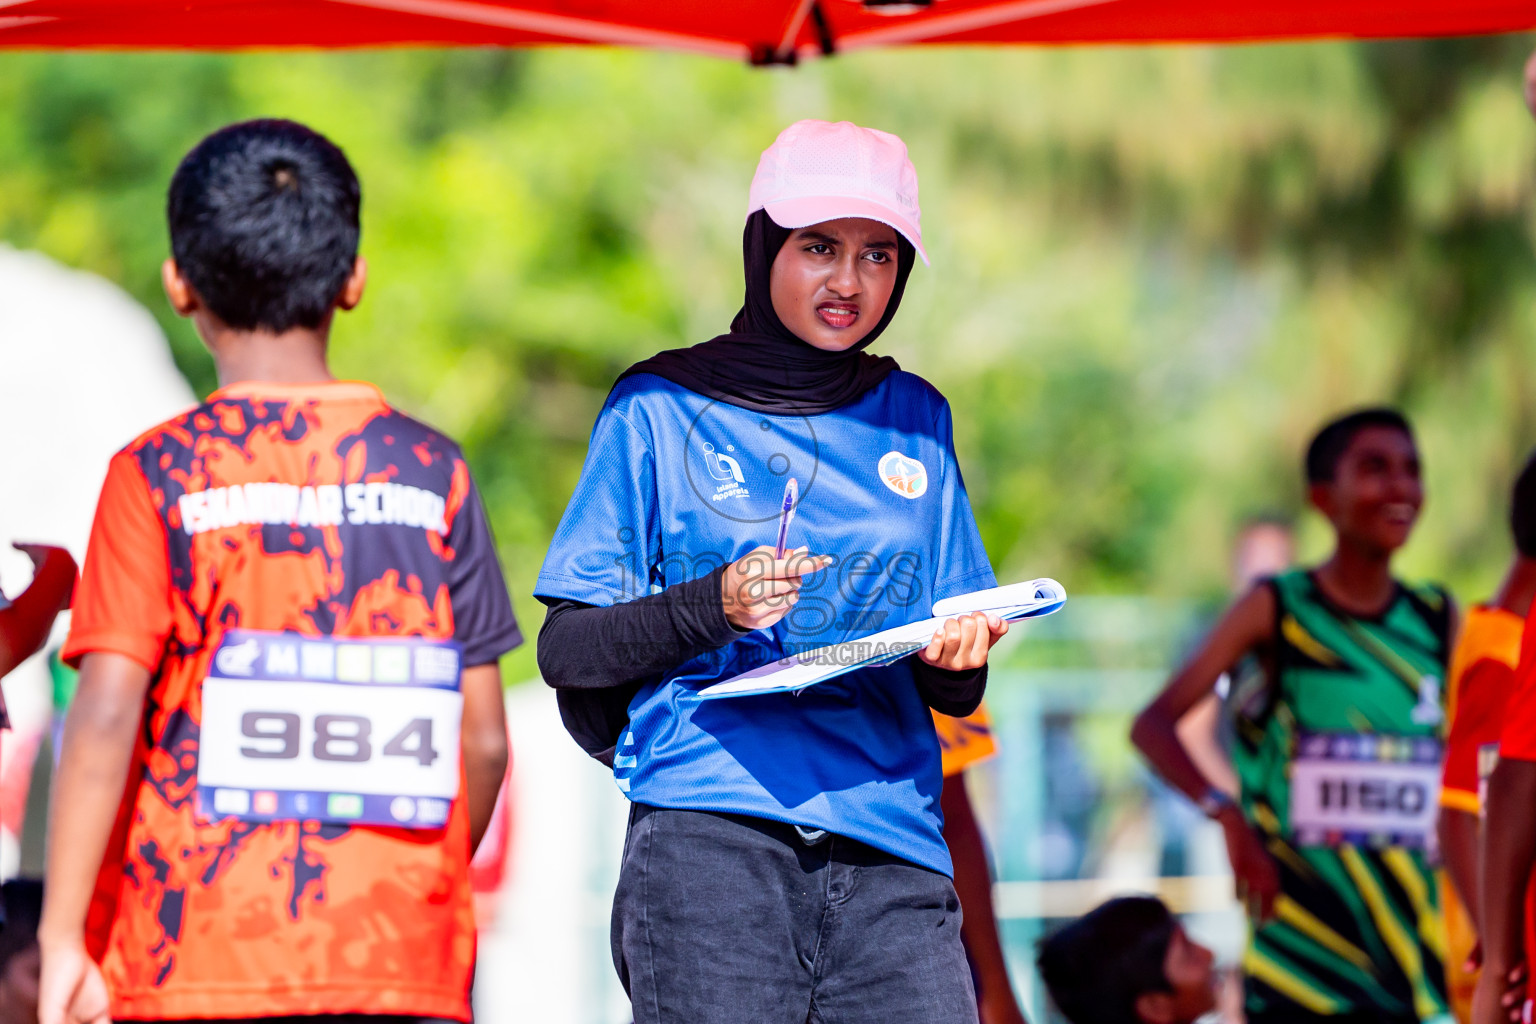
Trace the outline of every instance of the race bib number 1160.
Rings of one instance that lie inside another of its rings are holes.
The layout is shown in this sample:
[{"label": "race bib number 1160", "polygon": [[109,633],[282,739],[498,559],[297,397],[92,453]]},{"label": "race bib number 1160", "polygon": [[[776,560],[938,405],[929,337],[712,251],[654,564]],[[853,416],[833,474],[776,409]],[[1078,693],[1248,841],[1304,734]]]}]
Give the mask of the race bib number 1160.
[{"label": "race bib number 1160", "polygon": [[432,828],[444,826],[459,785],[461,694],[460,689],[461,651],[455,642],[419,639],[313,638],[296,634],[233,630],[224,636],[204,684],[198,775],[198,811],[205,821],[231,817],[249,821],[316,820],[337,823]]}]

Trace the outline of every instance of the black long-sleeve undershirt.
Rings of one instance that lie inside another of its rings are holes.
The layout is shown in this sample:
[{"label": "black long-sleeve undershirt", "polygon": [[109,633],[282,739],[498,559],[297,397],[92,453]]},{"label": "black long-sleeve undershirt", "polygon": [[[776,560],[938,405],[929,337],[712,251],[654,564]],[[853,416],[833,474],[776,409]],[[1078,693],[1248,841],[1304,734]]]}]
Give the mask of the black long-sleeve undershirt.
[{"label": "black long-sleeve undershirt", "polygon": [[603,608],[569,600],[551,601],[538,641],[538,665],[545,681],[555,689],[601,689],[633,683],[662,674],[706,652],[721,648],[750,631],[737,630],[725,616],[721,595],[722,567],[707,575],[670,587],[661,592]]},{"label": "black long-sleeve undershirt", "polygon": [[933,667],[915,657],[912,662],[914,679],[919,692],[927,706],[938,713],[954,717],[964,717],[976,711],[982,701],[988,676],[988,666],[984,664],[980,668],[953,672]]},{"label": "black long-sleeve undershirt", "polygon": [[[557,690],[591,690],[630,686],[662,674],[704,653],[723,647],[749,631],[738,630],[727,620],[720,595],[724,566],[707,575],[637,599],[602,608],[564,599],[551,602],[538,639],[538,663],[545,682]],[[959,717],[972,713],[982,700],[987,678],[987,667],[957,672],[944,671],[914,658],[912,665],[917,687],[927,706],[943,714]]]}]

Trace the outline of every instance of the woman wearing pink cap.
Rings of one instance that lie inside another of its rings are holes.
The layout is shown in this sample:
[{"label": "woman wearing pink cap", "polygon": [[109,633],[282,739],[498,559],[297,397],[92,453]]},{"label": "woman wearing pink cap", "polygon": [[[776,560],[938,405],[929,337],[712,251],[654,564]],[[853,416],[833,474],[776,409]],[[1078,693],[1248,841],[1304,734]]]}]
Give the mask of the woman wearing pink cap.
[{"label": "woman wearing pink cap", "polygon": [[[727,334],[691,348],[664,352],[622,374],[598,418],[581,478],[537,581],[536,595],[551,607],[538,644],[542,674],[558,691],[565,724],[589,752],[610,764],[633,809],[612,921],[614,958],[640,1024],[863,1024],[976,1024],[977,1010],[960,937],[960,915],[939,815],[940,755],[929,710],[964,716],[982,699],[989,649],[1007,625],[983,614],[949,620],[916,657],[854,671],[800,692],[701,701],[702,687],[797,654],[929,617],[934,601],[995,585],[953,454],[949,405],[926,381],[864,351],[890,323],[922,246],[916,174],[898,137],[846,123],[803,121],[787,128],[763,155],[751,188],[744,242],[746,301]],[[785,505],[794,507],[785,552],[776,551]]]}]

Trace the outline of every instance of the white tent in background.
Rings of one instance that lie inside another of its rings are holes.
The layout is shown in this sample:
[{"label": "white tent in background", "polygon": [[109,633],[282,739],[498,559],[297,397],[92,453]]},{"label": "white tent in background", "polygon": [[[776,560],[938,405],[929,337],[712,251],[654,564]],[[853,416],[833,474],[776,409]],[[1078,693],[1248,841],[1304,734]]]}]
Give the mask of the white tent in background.
[{"label": "white tent in background", "polygon": [[[173,363],[165,337],[152,315],[120,288],[96,276],[62,266],[45,256],[0,245],[0,438],[0,589],[14,596],[30,582],[30,561],[9,546],[15,540],[60,544],[83,560],[97,497],[111,455],[148,427],[194,404],[193,394]],[[4,689],[16,731],[0,746],[0,876],[15,875],[19,858],[17,838],[29,766],[51,715],[51,682],[44,657],[36,657],[5,678]],[[61,615],[53,641],[59,642],[68,617]]]},{"label": "white tent in background", "polygon": [[[152,315],[119,287],[97,276],[64,267],[41,254],[19,251],[0,245],[0,431],[7,440],[0,449],[0,542],[35,540],[62,544],[82,559],[97,496],[110,456],[146,428],[194,404],[193,395],[173,363],[165,337]],[[25,558],[12,552],[0,564],[0,585],[9,592],[27,579]]]}]

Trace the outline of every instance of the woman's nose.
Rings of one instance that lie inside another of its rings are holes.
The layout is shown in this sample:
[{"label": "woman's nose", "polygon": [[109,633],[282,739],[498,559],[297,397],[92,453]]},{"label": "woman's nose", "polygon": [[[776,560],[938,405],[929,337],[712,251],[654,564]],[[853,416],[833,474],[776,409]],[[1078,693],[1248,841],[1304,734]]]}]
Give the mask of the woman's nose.
[{"label": "woman's nose", "polygon": [[857,260],[851,257],[838,260],[834,266],[832,274],[827,283],[829,289],[841,297],[848,298],[858,293],[860,289],[860,284],[857,272]]}]

